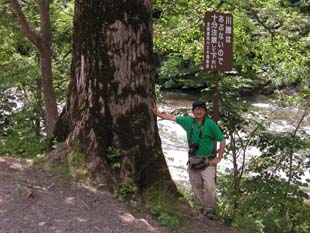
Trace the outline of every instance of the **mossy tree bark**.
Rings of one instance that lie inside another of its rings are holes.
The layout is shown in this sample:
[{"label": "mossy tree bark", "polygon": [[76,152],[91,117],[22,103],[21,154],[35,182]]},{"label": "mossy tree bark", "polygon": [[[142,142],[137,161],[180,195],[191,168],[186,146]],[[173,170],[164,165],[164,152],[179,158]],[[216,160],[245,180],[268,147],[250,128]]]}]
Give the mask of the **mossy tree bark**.
[{"label": "mossy tree bark", "polygon": [[[171,178],[161,147],[161,143],[158,132],[156,119],[150,110],[151,103],[155,100],[153,55],[152,48],[151,0],[77,0],[75,4],[73,54],[71,82],[69,88],[67,104],[56,126],[55,136],[60,140],[65,140],[68,146],[78,143],[82,152],[86,157],[87,164],[95,172],[96,176],[102,179],[113,188],[117,187],[119,183],[129,178],[133,179],[140,189],[158,182],[167,186],[172,190],[176,190],[174,183]],[[112,158],[111,153],[120,153]],[[119,167],[114,165],[119,163]]]}]

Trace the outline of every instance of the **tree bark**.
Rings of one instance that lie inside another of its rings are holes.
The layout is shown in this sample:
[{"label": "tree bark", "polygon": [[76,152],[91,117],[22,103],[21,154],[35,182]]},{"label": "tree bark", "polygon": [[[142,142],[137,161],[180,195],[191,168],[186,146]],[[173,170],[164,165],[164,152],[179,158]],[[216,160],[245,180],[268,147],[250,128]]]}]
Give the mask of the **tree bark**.
[{"label": "tree bark", "polygon": [[36,46],[39,52],[40,56],[40,70],[42,82],[42,86],[45,105],[45,112],[47,128],[47,138],[51,140],[53,133],[58,116],[57,104],[52,79],[52,71],[51,48],[51,29],[48,6],[45,0],[38,0],[38,3],[40,15],[40,27],[41,25],[40,33],[38,33],[31,27],[22,11],[22,10],[17,0],[10,0],[10,3],[13,10],[22,29],[30,42]]},{"label": "tree bark", "polygon": [[[171,178],[161,147],[161,143],[157,126],[156,118],[150,110],[151,103],[155,100],[153,53],[152,49],[151,0],[76,0],[75,5],[72,68],[67,103],[56,126],[55,136],[61,141],[65,140],[69,148],[77,145],[85,156],[88,165],[95,173],[96,177],[100,179],[114,189],[122,182],[132,178],[140,189],[158,183],[168,186],[170,190],[176,191],[175,185]],[[110,159],[111,148],[119,150],[120,154],[118,158]],[[117,162],[121,164],[119,168],[112,166]]]}]

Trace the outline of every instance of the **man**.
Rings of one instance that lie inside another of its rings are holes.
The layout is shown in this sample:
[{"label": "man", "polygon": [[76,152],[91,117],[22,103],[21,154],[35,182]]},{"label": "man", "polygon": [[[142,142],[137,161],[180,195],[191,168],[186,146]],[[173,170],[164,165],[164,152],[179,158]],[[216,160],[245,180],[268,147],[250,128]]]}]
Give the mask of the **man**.
[{"label": "man", "polygon": [[[194,195],[194,201],[196,206],[200,209],[202,214],[208,219],[214,219],[214,211],[216,203],[215,197],[216,187],[215,181],[216,165],[220,162],[223,157],[225,146],[225,142],[223,133],[214,121],[206,117],[206,103],[200,100],[198,100],[192,103],[192,112],[194,117],[189,116],[185,117],[184,116],[168,114],[159,112],[155,103],[152,107],[152,112],[157,116],[163,119],[174,121],[180,125],[187,132],[187,139],[189,146],[189,165],[188,169],[190,181]],[[191,162],[190,162],[192,158],[203,160],[203,165],[195,169]],[[214,157],[213,152],[216,141],[220,142],[220,147],[218,155]]]}]

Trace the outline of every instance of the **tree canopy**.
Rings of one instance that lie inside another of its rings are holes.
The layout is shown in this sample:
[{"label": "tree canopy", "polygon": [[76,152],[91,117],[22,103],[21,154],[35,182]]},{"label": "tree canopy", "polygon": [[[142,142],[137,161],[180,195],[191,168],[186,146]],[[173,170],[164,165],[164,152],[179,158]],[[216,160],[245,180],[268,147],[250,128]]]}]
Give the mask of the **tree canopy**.
[{"label": "tree canopy", "polygon": [[238,79],[245,80],[244,85],[256,86],[262,82],[271,82],[270,90],[275,90],[288,85],[294,85],[302,89],[309,89],[309,3],[302,1],[204,1],[197,0],[191,1],[174,1],[155,1],[154,9],[156,13],[154,21],[154,37],[155,51],[161,55],[162,62],[159,68],[158,76],[163,80],[166,87],[172,87],[178,83],[178,86],[198,86],[202,87],[206,85],[206,74],[202,71],[203,53],[203,19],[206,11],[214,11],[230,13],[234,16],[234,71],[226,75],[233,75]]}]

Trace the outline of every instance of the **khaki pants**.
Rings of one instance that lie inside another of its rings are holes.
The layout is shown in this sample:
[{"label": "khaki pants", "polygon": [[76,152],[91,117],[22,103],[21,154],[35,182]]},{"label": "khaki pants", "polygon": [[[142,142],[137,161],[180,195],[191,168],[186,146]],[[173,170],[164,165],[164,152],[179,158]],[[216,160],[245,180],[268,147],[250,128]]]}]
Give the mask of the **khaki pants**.
[{"label": "khaki pants", "polygon": [[207,209],[215,209],[216,202],[215,198],[216,190],[215,177],[215,173],[216,171],[215,166],[208,166],[207,168],[200,170],[193,170],[188,168],[189,175],[190,181],[194,195],[194,202],[197,207],[201,207]]}]

